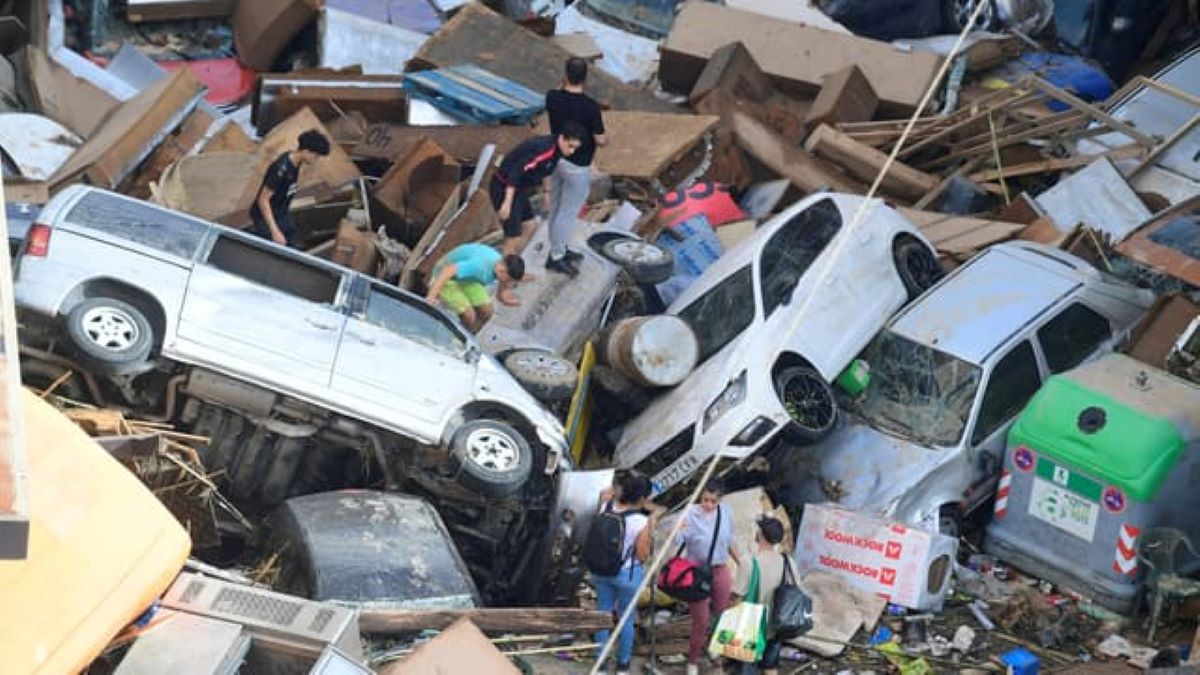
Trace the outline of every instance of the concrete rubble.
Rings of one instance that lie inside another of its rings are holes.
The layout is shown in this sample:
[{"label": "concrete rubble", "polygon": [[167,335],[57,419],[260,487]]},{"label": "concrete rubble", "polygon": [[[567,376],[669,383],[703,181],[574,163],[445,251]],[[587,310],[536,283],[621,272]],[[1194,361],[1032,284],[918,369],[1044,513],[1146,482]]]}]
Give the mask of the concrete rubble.
[{"label": "concrete rubble", "polygon": [[[782,673],[1200,673],[1200,277],[1200,42],[1195,2],[1155,0],[1126,17],[1119,3],[990,1],[953,56],[959,32],[977,3],[814,0],[467,2],[435,0],[0,0],[0,180],[9,247],[0,274],[0,659],[4,673],[597,673],[595,633],[620,621],[598,605],[581,552],[602,491],[631,470],[647,477],[664,516],[653,539],[657,554],[708,467],[725,483],[740,557],[753,554],[756,517],[777,516],[811,610],[812,629],[783,642]],[[596,150],[589,197],[570,236],[577,276],[550,270],[549,196],[535,188],[535,229],[521,254],[529,275],[476,331],[424,297],[451,248],[504,240],[488,186],[506,152],[550,130],[542,93],[560,86],[568,57],[590,63],[587,91],[602,106],[607,143]],[[248,236],[263,174],[310,129],[332,141],[329,154],[299,169],[290,209],[296,228],[290,249]],[[683,602],[646,590],[636,612],[635,671],[684,673],[690,623]],[[752,672],[709,659],[699,672]]]}]

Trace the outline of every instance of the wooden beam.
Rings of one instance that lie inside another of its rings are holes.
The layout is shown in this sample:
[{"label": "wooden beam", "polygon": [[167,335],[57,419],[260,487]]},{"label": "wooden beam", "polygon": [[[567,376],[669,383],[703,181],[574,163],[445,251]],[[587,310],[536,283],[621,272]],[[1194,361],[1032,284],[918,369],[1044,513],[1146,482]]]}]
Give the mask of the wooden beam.
[{"label": "wooden beam", "polygon": [[1135,79],[1136,83],[1156,90],[1191,104],[1192,106],[1200,107],[1200,97],[1184,91],[1170,85],[1153,80],[1143,76],[1137,76]]},{"label": "wooden beam", "polygon": [[1200,123],[1200,113],[1196,113],[1185,123],[1178,128],[1166,139],[1156,147],[1126,176],[1127,180],[1131,180],[1144,170],[1155,162],[1160,156],[1181,139]]},{"label": "wooden beam", "polygon": [[731,126],[738,143],[742,148],[780,176],[786,178],[804,192],[809,193],[824,189],[855,194],[865,193],[865,187],[842,175],[836,168],[814,157],[799,147],[787,143],[784,139],[748,114],[738,111],[733,113]]},{"label": "wooden beam", "polygon": [[[873,181],[887,161],[887,154],[857,141],[827,125],[822,125],[810,135],[804,146],[806,150],[830,160],[840,165],[853,175],[865,181]],[[891,163],[881,183],[882,189],[893,194],[918,199],[937,187],[939,181],[933,176],[915,169],[897,160]]]},{"label": "wooden beam", "polygon": [[359,613],[359,629],[365,633],[383,635],[445,629],[459,619],[467,618],[485,633],[560,633],[564,632],[589,633],[613,627],[612,613],[575,608],[538,608],[483,608],[452,610],[414,610],[410,611],[364,610]]}]

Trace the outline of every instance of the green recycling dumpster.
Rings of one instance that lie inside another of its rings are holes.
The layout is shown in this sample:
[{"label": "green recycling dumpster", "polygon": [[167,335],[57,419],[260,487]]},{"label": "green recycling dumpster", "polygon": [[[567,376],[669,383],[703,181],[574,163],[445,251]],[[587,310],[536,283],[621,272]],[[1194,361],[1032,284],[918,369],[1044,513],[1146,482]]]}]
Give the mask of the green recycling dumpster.
[{"label": "green recycling dumpster", "polygon": [[1200,478],[1200,388],[1122,354],[1113,354],[1048,379],[1026,407],[1010,431],[991,524],[985,534],[984,550],[1020,570],[1081,593],[1117,613],[1129,613],[1136,599],[1140,572],[1136,553],[1137,537],[1151,527],[1178,527],[1200,545],[1200,491],[1195,488]]}]

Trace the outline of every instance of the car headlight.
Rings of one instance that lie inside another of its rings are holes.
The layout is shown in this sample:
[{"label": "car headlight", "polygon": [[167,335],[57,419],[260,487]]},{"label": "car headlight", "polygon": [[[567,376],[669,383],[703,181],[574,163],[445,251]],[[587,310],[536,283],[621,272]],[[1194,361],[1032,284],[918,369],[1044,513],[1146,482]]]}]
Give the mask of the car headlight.
[{"label": "car headlight", "polygon": [[745,399],[747,379],[747,371],[743,370],[736,378],[732,380],[722,392],[709,406],[705,411],[702,428],[705,432],[728,411],[741,404]]}]

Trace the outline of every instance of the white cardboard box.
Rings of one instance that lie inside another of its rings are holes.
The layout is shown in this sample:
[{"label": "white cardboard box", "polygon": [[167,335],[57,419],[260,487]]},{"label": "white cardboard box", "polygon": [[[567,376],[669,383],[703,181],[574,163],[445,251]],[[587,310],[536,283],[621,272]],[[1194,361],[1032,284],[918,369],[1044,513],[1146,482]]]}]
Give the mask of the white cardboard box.
[{"label": "white cardboard box", "polygon": [[919,610],[940,609],[948,588],[958,543],[956,539],[829,504],[808,504],[805,509],[798,536],[796,557],[799,574],[803,575],[812,570],[824,570],[838,575],[857,588],[876,594],[893,603]]}]

